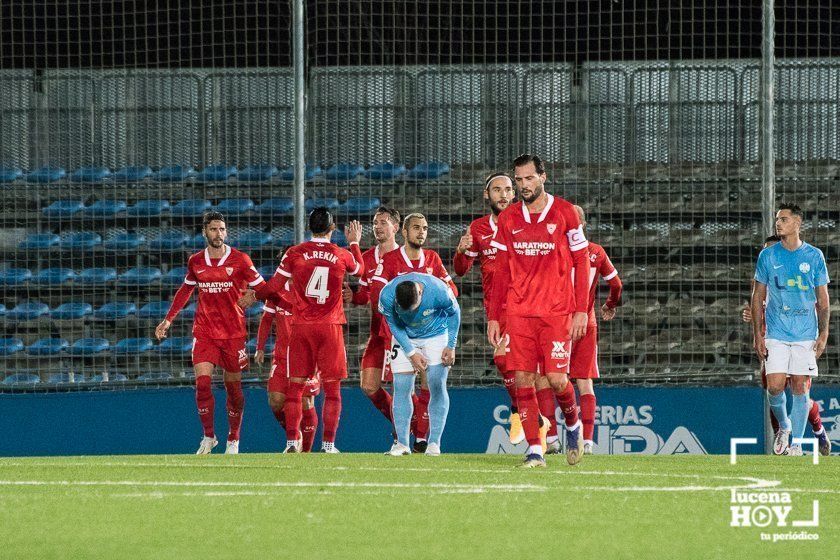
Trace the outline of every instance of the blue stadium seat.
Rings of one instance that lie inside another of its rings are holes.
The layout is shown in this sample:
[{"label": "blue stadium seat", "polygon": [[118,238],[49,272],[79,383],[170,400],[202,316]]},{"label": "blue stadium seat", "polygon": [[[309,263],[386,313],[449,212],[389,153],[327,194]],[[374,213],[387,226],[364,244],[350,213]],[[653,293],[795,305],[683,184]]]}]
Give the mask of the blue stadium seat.
[{"label": "blue stadium seat", "polygon": [[40,377],[36,374],[30,373],[17,373],[8,376],[2,381],[3,385],[32,385],[41,383]]},{"label": "blue stadium seat", "polygon": [[252,210],[255,206],[253,201],[249,199],[224,199],[212,209],[215,211],[221,212],[225,217],[242,215]]},{"label": "blue stadium seat", "polygon": [[84,206],[81,200],[58,200],[41,210],[44,216],[62,219],[71,217],[82,211]]},{"label": "blue stadium seat", "polygon": [[150,249],[160,251],[171,251],[181,249],[190,241],[191,237],[182,231],[176,230],[170,230],[161,233],[159,236],[151,240],[148,245]]},{"label": "blue stadium seat", "polygon": [[73,373],[72,380],[69,372],[63,372],[50,375],[48,379],[47,383],[52,384],[84,383],[86,380],[85,375],[81,373]]},{"label": "blue stadium seat", "polygon": [[89,250],[101,245],[102,241],[101,237],[98,233],[92,232],[77,232],[68,234],[61,240],[61,246],[63,249],[76,250]]},{"label": "blue stadium seat", "polygon": [[165,200],[141,200],[126,209],[126,213],[128,216],[139,217],[157,217],[169,210],[170,206],[169,202]]},{"label": "blue stadium seat", "polygon": [[163,285],[174,286],[180,286],[183,282],[187,273],[187,267],[174,267],[169,270],[166,274],[162,276],[161,281]]},{"label": "blue stadium seat", "polygon": [[[270,336],[266,341],[266,345],[264,350],[267,356],[270,356],[274,349],[275,343],[274,337]],[[247,341],[246,346],[248,352],[252,357],[256,350],[257,342],[257,338],[255,337]]]},{"label": "blue stadium seat", "polygon": [[65,351],[69,347],[69,343],[67,340],[59,338],[43,338],[38,340],[27,348],[27,353],[31,355],[40,356],[53,356],[58,355]]},{"label": "blue stadium seat", "polygon": [[106,249],[118,251],[128,251],[137,249],[145,243],[146,239],[144,235],[139,233],[122,233],[117,235],[105,242],[104,246]]},{"label": "blue stadium seat", "polygon": [[0,305],[0,317],[4,317],[6,314],[7,309],[5,305],[1,304]]},{"label": "blue stadium seat", "polygon": [[49,268],[40,270],[32,279],[30,283],[41,285],[61,285],[67,283],[75,278],[75,273],[72,269],[64,268]]},{"label": "blue stadium seat", "polygon": [[247,251],[264,247],[271,246],[274,240],[270,233],[264,232],[246,232],[229,241],[231,245],[241,250]]},{"label": "blue stadium seat", "polygon": [[84,166],[76,170],[70,177],[71,181],[83,183],[100,183],[111,175],[111,171],[107,167],[93,166]]},{"label": "blue stadium seat", "polygon": [[127,207],[127,203],[122,200],[98,200],[89,206],[85,207],[84,210],[85,215],[96,217],[111,217],[125,211]]},{"label": "blue stadium seat", "polygon": [[272,198],[264,201],[259,205],[254,208],[255,213],[262,215],[284,215],[292,212],[294,207],[293,202],[291,198]]},{"label": "blue stadium seat", "polygon": [[184,307],[180,314],[181,317],[186,320],[192,320],[195,316],[196,311],[197,307],[197,303],[194,301],[185,307]]},{"label": "blue stadium seat", "polygon": [[250,319],[257,317],[261,317],[263,312],[263,305],[254,304],[245,310],[245,316]]},{"label": "blue stadium seat", "polygon": [[112,176],[112,180],[116,182],[135,182],[142,181],[151,175],[152,171],[150,166],[126,166],[115,172]]},{"label": "blue stadium seat", "polygon": [[93,314],[94,318],[101,320],[117,320],[124,319],[131,315],[134,315],[137,311],[136,305],[131,302],[109,302],[97,309]]},{"label": "blue stadium seat", "polygon": [[12,167],[0,166],[0,183],[9,183],[13,182],[23,176],[23,173],[21,169],[16,167]]},{"label": "blue stadium seat", "polygon": [[431,180],[436,179],[450,172],[450,166],[447,164],[439,162],[424,162],[418,164],[410,170],[408,172],[408,178],[420,180]]},{"label": "blue stadium seat", "polygon": [[38,302],[25,302],[17,304],[13,309],[7,311],[6,316],[7,320],[16,321],[27,321],[37,319],[48,314],[49,312],[49,308],[46,304]]},{"label": "blue stadium seat", "polygon": [[150,351],[154,346],[152,342],[149,338],[126,338],[118,341],[113,348],[114,353],[119,355],[140,354]]},{"label": "blue stadium seat", "polygon": [[170,208],[170,213],[172,216],[189,217],[195,217],[200,216],[205,212],[210,209],[212,205],[209,200],[195,199],[186,199],[180,201]]},{"label": "blue stadium seat", "polygon": [[379,163],[368,168],[365,172],[366,177],[373,180],[392,180],[397,178],[406,173],[406,168],[403,164],[385,163]]},{"label": "blue stadium seat", "polygon": [[235,166],[224,164],[214,164],[206,167],[195,176],[195,180],[202,183],[227,181],[231,177],[237,175],[237,169]]},{"label": "blue stadium seat", "polygon": [[267,281],[274,276],[278,264],[272,264],[270,265],[266,265],[258,268],[259,273],[263,276],[263,278]]},{"label": "blue stadium seat", "polygon": [[196,175],[194,167],[187,165],[169,165],[161,168],[158,172],[154,174],[154,179],[159,182],[181,182]]},{"label": "blue stadium seat", "polygon": [[7,356],[15,354],[23,350],[24,349],[24,345],[22,340],[18,338],[0,338],[0,356]]},{"label": "blue stadium seat", "polygon": [[75,356],[90,356],[100,354],[109,350],[110,344],[107,339],[99,338],[85,338],[74,341],[70,349],[70,353]]},{"label": "blue stadium seat", "polygon": [[[109,372],[108,377],[108,382],[124,382],[128,381],[128,377],[126,375],[119,373]],[[100,373],[95,375],[90,378],[90,382],[95,383],[100,383],[105,382],[104,375]]]},{"label": "blue stadium seat", "polygon": [[179,355],[188,355],[191,353],[193,344],[193,339],[189,337],[171,337],[163,340],[157,348],[158,352],[162,354]]},{"label": "blue stadium seat", "polygon": [[187,248],[194,251],[198,251],[204,249],[206,246],[206,239],[202,233],[198,233],[190,239],[190,240],[187,244]]},{"label": "blue stadium seat", "polygon": [[29,269],[15,268],[11,268],[0,271],[0,285],[9,286],[20,285],[29,281],[32,277],[32,273]]},{"label": "blue stadium seat", "polygon": [[40,233],[36,234],[30,234],[17,246],[21,249],[28,250],[42,250],[49,249],[59,244],[60,242],[60,238],[57,234],[49,233]]},{"label": "blue stadium seat", "polygon": [[81,319],[93,313],[93,309],[90,304],[82,302],[67,302],[62,304],[51,310],[49,314],[52,319],[59,320],[76,320]]},{"label": "blue stadium seat", "polygon": [[137,286],[148,285],[158,281],[162,275],[160,269],[153,267],[136,267],[126,271],[120,276],[118,280],[120,284]]},{"label": "blue stadium seat", "polygon": [[66,172],[64,168],[60,167],[43,166],[30,173],[26,176],[26,181],[34,183],[50,183],[58,181],[66,176]]},{"label": "blue stadium seat", "polygon": [[[304,179],[306,181],[310,181],[322,174],[322,168],[318,165],[308,164],[305,166]],[[279,174],[279,179],[286,182],[292,182],[294,179],[294,168],[292,165],[281,170]]]},{"label": "blue stadium seat", "polygon": [[364,174],[365,169],[362,165],[347,163],[339,163],[330,167],[324,174],[325,179],[329,181],[349,181],[354,179],[358,176]]},{"label": "blue stadium seat", "polygon": [[89,268],[82,270],[76,278],[76,283],[87,285],[99,285],[111,282],[117,279],[117,273],[116,269],[107,267],[98,267],[94,268]]},{"label": "blue stadium seat", "polygon": [[137,381],[144,382],[155,382],[171,380],[173,377],[171,373],[165,372],[156,372],[140,375],[142,376],[137,377]]},{"label": "blue stadium seat", "polygon": [[337,199],[333,198],[312,198],[305,201],[305,211],[308,213],[318,207],[325,207],[329,210],[333,211],[339,209],[339,203]]},{"label": "blue stadium seat", "polygon": [[161,301],[154,301],[144,304],[139,310],[137,316],[142,319],[155,319],[160,320],[164,318],[170,306],[170,301],[159,300]]},{"label": "blue stadium seat", "polygon": [[281,246],[285,246],[287,247],[295,244],[295,240],[294,231],[286,231],[280,235],[277,239],[277,245]]},{"label": "blue stadium seat", "polygon": [[369,213],[381,206],[380,198],[370,197],[350,197],[345,203],[340,206],[340,211],[344,213],[353,214]]},{"label": "blue stadium seat", "polygon": [[237,179],[242,182],[261,182],[268,181],[280,172],[276,166],[269,164],[258,164],[256,165],[250,165],[246,167],[237,174]]}]

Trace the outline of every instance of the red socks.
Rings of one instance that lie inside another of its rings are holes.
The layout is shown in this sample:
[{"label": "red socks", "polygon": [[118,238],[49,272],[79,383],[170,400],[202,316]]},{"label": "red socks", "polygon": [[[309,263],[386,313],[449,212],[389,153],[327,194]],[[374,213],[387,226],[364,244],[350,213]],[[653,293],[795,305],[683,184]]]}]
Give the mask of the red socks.
[{"label": "red socks", "polygon": [[373,404],[389,422],[393,423],[392,412],[392,397],[387,391],[380,387],[376,392],[367,396]]},{"label": "red socks", "polygon": [[284,413],[283,408],[277,409],[272,408],[272,412],[280,425],[285,430],[286,426],[285,417]]},{"label": "red socks", "polygon": [[286,398],[283,411],[286,421],[287,442],[296,441],[301,438],[300,428],[302,416],[302,396],[304,389],[304,384],[294,382],[290,380],[286,393]]},{"label": "red socks", "polygon": [[205,437],[214,437],[214,399],[212,391],[212,380],[210,376],[203,375],[196,377],[196,401],[198,413],[203,429]]},{"label": "red socks", "polygon": [[301,427],[302,435],[302,452],[311,452],[318,424],[318,418],[316,410],[313,405],[311,408],[302,410],[302,423]]},{"label": "red socks", "polygon": [[583,439],[586,441],[592,441],[594,433],[594,422],[596,406],[596,398],[594,394],[580,394],[580,415],[583,428]]},{"label": "red socks", "polygon": [[561,392],[556,394],[558,400],[565,419],[565,423],[567,427],[571,427],[578,423],[578,414],[577,403],[573,384],[570,380]]},{"label": "red socks", "polygon": [[508,371],[506,368],[506,356],[494,356],[494,362],[503,379],[504,386],[509,395],[511,402],[511,407],[515,410],[517,405],[516,398],[515,373],[514,371]]},{"label": "red socks", "polygon": [[414,403],[415,408],[413,413],[416,417],[415,438],[423,440],[427,439],[429,430],[429,425],[428,406],[430,398],[430,391],[421,387],[418,391],[417,395],[417,399]]},{"label": "red socks", "polygon": [[228,441],[238,441],[240,438],[240,433],[244,403],[244,396],[241,385],[241,381],[226,381],[224,385],[227,393],[226,406],[228,414],[229,424],[229,430]]},{"label": "red socks", "polygon": [[516,394],[520,417],[525,435],[529,446],[540,445],[539,422],[539,404],[538,406],[536,391],[534,387],[518,387]]},{"label": "red socks", "polygon": [[556,405],[555,394],[551,387],[547,387],[536,391],[536,396],[541,415],[549,420],[550,426],[547,435],[549,437],[557,436]]},{"label": "red socks", "polygon": [[323,412],[323,442],[334,442],[335,440],[340,418],[342,405],[340,389],[340,381],[322,381],[322,389],[324,393]]},{"label": "red socks", "polygon": [[808,420],[811,425],[814,432],[817,432],[821,430],[823,426],[821,421],[820,414],[819,404],[815,401],[811,400],[811,407],[809,411]]}]

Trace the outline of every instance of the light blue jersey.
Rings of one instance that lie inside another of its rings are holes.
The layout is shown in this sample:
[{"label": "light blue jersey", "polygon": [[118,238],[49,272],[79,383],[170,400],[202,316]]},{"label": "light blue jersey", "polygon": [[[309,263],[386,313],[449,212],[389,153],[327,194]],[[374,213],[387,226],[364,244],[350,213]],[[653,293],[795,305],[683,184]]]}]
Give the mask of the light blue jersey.
[{"label": "light blue jersey", "polygon": [[[454,349],[457,343],[457,338],[460,325],[460,308],[450,287],[443,281],[429,274],[417,273],[409,273],[391,280],[382,290],[379,297],[379,311],[386,320],[394,337],[408,356],[415,350],[410,339],[427,339],[447,333],[448,341],[447,346]],[[419,307],[413,310],[403,310],[396,302],[396,285],[406,281],[421,283],[424,287]]]},{"label": "light blue jersey", "polygon": [[789,342],[796,342],[816,340],[818,333],[815,288],[829,284],[829,280],[826,264],[823,254],[819,249],[805,242],[795,251],[786,250],[781,242],[764,249],[759,255],[755,275],[755,280],[767,286],[768,295],[765,316],[767,328],[766,338]]}]

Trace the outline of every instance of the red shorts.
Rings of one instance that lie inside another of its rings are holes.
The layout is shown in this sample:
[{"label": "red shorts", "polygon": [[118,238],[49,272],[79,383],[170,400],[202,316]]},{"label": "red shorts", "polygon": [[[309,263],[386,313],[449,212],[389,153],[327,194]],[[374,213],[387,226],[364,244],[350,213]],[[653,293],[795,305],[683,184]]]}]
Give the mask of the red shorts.
[{"label": "red shorts", "polygon": [[207,362],[223,368],[227,372],[240,372],[248,368],[249,363],[245,339],[221,339],[195,338],[192,351],[192,361],[194,365]]},{"label": "red shorts", "polygon": [[290,377],[312,378],[318,371],[322,380],[329,381],[347,378],[347,362],[342,325],[334,324],[296,324],[291,327],[289,346],[288,372]]},{"label": "red shorts", "polygon": [[586,335],[579,340],[572,343],[572,349],[569,368],[570,378],[575,379],[597,379],[600,377],[598,367],[597,325],[588,325]]},{"label": "red shorts", "polygon": [[[288,373],[285,364],[284,358],[282,367],[276,360],[272,366],[268,383],[268,392],[286,393],[288,385]],[[317,375],[306,380],[303,397],[316,397],[320,392],[320,380]]]},{"label": "red shorts", "polygon": [[507,317],[507,333],[509,337],[509,351],[507,355],[507,369],[514,371],[539,372],[544,375],[548,372],[561,373],[568,373],[569,369],[571,341],[570,337],[571,315],[556,317],[523,317],[511,316]]},{"label": "red shorts", "polygon": [[388,346],[383,338],[377,334],[369,337],[363,354],[361,360],[361,369],[378,369],[382,371],[381,378],[383,382],[393,382],[393,375],[389,366],[386,362],[386,347]]}]

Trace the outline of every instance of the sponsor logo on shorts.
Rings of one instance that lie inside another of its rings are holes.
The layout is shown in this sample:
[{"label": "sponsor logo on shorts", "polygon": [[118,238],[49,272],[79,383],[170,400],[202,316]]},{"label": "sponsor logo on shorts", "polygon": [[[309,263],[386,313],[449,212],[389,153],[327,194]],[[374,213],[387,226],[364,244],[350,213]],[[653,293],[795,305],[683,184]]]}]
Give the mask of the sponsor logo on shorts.
[{"label": "sponsor logo on shorts", "polygon": [[[553,341],[552,343],[551,360],[557,360],[568,361],[570,354],[567,350],[565,342]],[[561,367],[559,363],[557,367]]]}]

